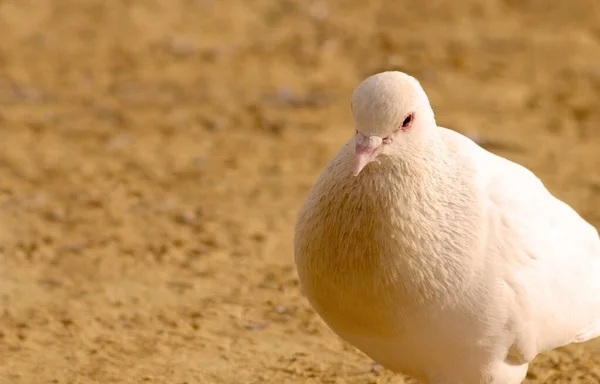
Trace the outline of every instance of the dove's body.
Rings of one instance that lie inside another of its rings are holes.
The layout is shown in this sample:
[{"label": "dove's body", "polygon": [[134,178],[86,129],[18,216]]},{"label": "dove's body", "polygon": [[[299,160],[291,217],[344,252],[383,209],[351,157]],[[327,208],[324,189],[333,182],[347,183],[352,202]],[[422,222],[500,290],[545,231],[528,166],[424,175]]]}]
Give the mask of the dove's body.
[{"label": "dove's body", "polygon": [[488,152],[458,133],[435,127],[416,151],[382,157],[379,164],[370,164],[355,178],[352,173],[354,139],[349,142],[328,165],[312,189],[298,217],[295,242],[296,263],[304,291],[315,309],[335,332],[389,369],[421,378],[432,383],[457,384],[518,384],[524,379],[528,364],[538,353],[573,342],[585,341],[600,334],[600,242],[596,230],[565,204],[553,197],[533,174],[523,167]]}]

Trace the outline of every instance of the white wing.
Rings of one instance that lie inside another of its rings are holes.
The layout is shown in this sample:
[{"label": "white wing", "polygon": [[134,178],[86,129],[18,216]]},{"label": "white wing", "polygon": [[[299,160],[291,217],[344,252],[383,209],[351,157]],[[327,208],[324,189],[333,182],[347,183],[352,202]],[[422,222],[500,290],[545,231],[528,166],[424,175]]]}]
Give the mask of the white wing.
[{"label": "white wing", "polygon": [[509,312],[509,330],[514,338],[510,355],[523,364],[539,353],[572,343],[585,341],[600,335],[600,241],[597,230],[580,217],[571,207],[551,195],[540,180],[526,168],[485,151],[486,163],[490,165],[487,188],[483,196],[487,193],[488,233],[489,252],[501,263]]},{"label": "white wing", "polygon": [[486,151],[464,136],[450,130],[440,127],[444,140],[461,151],[473,168],[477,169],[475,180],[487,219],[486,237],[488,266],[496,271],[496,275],[503,287],[498,302],[508,313],[508,321],[505,327],[506,341],[511,346],[508,357],[520,364],[527,363],[539,353],[575,342],[582,342],[600,336],[600,240],[597,230],[566,204],[554,197],[531,171],[520,165]]}]

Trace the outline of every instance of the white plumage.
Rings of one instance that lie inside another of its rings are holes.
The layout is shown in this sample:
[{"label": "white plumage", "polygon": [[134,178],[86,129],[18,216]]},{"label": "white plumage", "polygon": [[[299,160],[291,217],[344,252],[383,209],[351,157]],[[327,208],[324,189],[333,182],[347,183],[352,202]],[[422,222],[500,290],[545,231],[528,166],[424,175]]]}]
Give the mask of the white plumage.
[{"label": "white plumage", "polygon": [[337,334],[389,369],[436,384],[518,384],[524,380],[529,362],[539,353],[574,342],[582,342],[600,335],[600,240],[596,230],[567,205],[551,195],[537,177],[526,168],[488,152],[463,135],[437,126],[428,98],[416,79],[401,72],[383,72],[365,79],[352,94],[352,108],[356,133],[328,164],[310,192],[298,216],[295,240],[296,265],[303,289],[314,309]]}]

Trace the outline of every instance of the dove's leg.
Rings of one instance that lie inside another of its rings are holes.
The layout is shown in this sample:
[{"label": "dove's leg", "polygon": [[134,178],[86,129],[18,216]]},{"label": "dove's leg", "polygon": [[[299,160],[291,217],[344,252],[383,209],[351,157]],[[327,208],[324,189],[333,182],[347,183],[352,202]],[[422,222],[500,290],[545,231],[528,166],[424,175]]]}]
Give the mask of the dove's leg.
[{"label": "dove's leg", "polygon": [[528,364],[518,365],[514,365],[504,362],[499,362],[488,367],[487,374],[488,379],[487,383],[492,384],[521,384],[526,377],[527,372],[528,368]]},{"label": "dove's leg", "polygon": [[[528,364],[520,365],[512,365],[503,361],[496,363],[490,364],[483,373],[483,376],[478,379],[471,378],[475,381],[468,381],[469,384],[473,383],[484,384],[522,384],[526,376],[528,368]],[[428,384],[455,384],[455,381],[442,380],[430,378]]]}]

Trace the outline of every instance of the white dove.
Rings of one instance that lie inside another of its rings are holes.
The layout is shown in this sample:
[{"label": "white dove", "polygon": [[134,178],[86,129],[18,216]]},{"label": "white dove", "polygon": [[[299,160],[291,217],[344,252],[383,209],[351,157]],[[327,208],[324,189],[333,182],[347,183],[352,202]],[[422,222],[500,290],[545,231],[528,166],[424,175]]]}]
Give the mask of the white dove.
[{"label": "white dove", "polygon": [[597,230],[581,218],[573,209],[550,194],[540,180],[526,168],[487,151],[459,133],[437,126],[429,100],[418,81],[405,73],[390,71],[368,77],[353,92],[351,105],[356,132],[330,162],[312,188],[298,216],[295,237],[295,260],[303,291],[318,314],[340,336],[391,371],[403,373],[433,384],[515,384],[523,382],[530,362],[537,354],[574,342],[582,342],[600,335],[600,241]]}]

